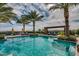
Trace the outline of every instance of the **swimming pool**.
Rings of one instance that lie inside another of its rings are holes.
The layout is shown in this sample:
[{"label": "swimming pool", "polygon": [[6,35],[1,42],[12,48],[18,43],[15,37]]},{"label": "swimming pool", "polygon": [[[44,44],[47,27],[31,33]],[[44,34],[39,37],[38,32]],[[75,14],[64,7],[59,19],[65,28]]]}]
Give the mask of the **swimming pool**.
[{"label": "swimming pool", "polygon": [[[9,38],[8,37],[7,41],[0,41],[0,54],[5,56],[9,55],[18,56],[62,56],[75,55],[74,48],[72,48],[76,45],[75,43],[62,41],[57,40],[56,41],[54,37],[44,36],[19,36],[21,37]],[[73,49],[71,49],[69,50],[68,47],[71,48]],[[70,52],[71,51],[73,52]]]}]

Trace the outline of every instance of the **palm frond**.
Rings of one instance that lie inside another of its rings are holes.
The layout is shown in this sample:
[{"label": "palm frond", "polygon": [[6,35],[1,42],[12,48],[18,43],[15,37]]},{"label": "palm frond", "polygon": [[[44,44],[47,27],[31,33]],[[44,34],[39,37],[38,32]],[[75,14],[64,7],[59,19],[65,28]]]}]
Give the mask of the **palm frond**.
[{"label": "palm frond", "polygon": [[28,16],[31,21],[37,21],[42,18],[44,17],[39,15],[41,14],[37,13],[37,11],[33,10],[35,11],[28,12]]},{"label": "palm frond", "polygon": [[2,7],[1,9],[0,7],[0,12],[4,12],[11,11],[14,9],[10,7]]},{"label": "palm frond", "polygon": [[16,21],[18,22],[16,23],[22,23],[26,24],[30,23],[30,21],[28,15],[22,15],[20,19]]},{"label": "palm frond", "polygon": [[5,3],[0,3],[0,8],[4,6],[5,5],[7,4]]},{"label": "palm frond", "polygon": [[38,18],[37,16],[37,21],[39,21],[45,16],[39,16]]},{"label": "palm frond", "polygon": [[52,10],[61,9],[65,7],[63,6],[65,5],[61,4],[57,3],[59,4],[55,4],[48,9],[50,10],[54,9]]},{"label": "palm frond", "polygon": [[50,10],[54,9],[52,10],[58,9],[62,9],[68,6],[68,7],[73,6],[79,5],[79,3],[57,3],[55,4],[48,9]]},{"label": "palm frond", "polygon": [[13,19],[16,15],[17,14],[13,13],[13,8],[12,8],[6,5],[8,4],[4,3],[1,3],[0,6],[0,22],[10,22],[11,19],[12,21],[12,17]]}]

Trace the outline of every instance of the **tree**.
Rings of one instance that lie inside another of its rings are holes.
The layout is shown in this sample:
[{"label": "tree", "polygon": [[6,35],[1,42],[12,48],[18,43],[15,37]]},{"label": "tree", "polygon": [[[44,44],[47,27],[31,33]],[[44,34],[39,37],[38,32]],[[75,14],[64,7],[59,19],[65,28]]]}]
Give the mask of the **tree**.
[{"label": "tree", "polygon": [[0,22],[11,22],[9,21],[13,19],[11,18],[13,18],[17,15],[14,13],[13,12],[13,8],[9,7],[6,3],[0,3]]},{"label": "tree", "polygon": [[21,19],[17,20],[17,23],[19,23],[23,24],[23,28],[22,28],[25,33],[25,24],[26,24],[30,23],[29,19],[27,15],[23,15],[22,14]]},{"label": "tree", "polygon": [[52,6],[51,6],[49,10],[50,10],[54,9],[52,10],[59,9],[63,9],[64,11],[65,24],[65,35],[68,36],[69,36],[69,7],[74,5],[78,5],[75,3],[58,3],[56,4]]},{"label": "tree", "polygon": [[28,12],[28,18],[29,18],[32,23],[33,21],[33,33],[35,33],[35,21],[39,21],[44,17],[35,11],[30,11],[32,12]]},{"label": "tree", "polygon": [[41,33],[43,31],[40,29],[38,29],[38,32]]}]

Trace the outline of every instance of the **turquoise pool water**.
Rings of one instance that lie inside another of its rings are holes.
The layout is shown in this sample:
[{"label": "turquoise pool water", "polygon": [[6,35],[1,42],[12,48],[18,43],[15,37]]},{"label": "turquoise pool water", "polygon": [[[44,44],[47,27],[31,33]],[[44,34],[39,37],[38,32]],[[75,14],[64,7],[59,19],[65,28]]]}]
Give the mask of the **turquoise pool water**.
[{"label": "turquoise pool water", "polygon": [[[0,55],[4,55],[5,56],[9,55],[18,56],[62,56],[75,55],[74,48],[74,46],[77,44],[74,43],[62,41],[56,40],[55,41],[54,37],[40,36],[25,36],[27,37],[22,36],[24,37],[20,37],[10,38],[6,40],[8,41],[0,41]],[[69,46],[69,50],[68,48]]]}]

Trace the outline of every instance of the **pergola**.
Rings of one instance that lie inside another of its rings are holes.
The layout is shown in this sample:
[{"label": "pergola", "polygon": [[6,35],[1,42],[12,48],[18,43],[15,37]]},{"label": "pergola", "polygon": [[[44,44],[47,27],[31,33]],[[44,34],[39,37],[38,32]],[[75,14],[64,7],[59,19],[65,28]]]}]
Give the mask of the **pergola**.
[{"label": "pergola", "polygon": [[48,29],[55,28],[64,28],[64,34],[65,32],[65,26],[52,26],[50,27],[44,27],[44,33],[47,34],[48,34]]}]

